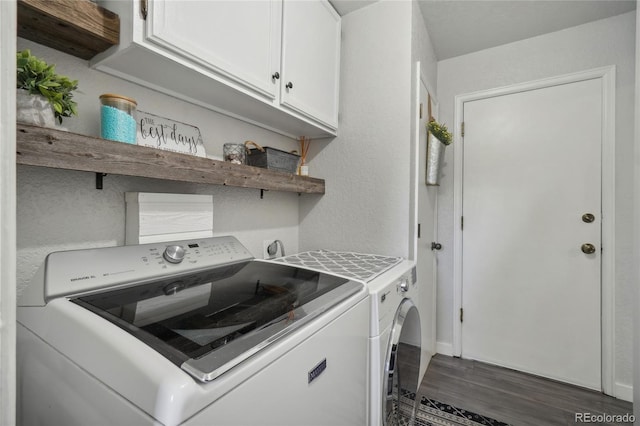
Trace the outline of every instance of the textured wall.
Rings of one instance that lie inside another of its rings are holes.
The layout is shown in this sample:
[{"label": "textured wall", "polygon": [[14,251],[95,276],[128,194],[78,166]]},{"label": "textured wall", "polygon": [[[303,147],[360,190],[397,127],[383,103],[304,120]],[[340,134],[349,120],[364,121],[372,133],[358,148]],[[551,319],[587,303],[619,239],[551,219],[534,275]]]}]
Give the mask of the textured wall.
[{"label": "textured wall", "polygon": [[[635,131],[634,140],[635,144],[634,167],[634,183],[635,187],[634,194],[634,230],[633,234],[634,238],[634,259],[640,259],[640,115],[636,112],[640,111],[640,28],[636,27],[635,76],[636,77],[635,86]],[[640,262],[636,262],[634,278],[633,277],[635,293],[633,298],[632,307],[634,308],[635,317],[633,322],[634,326],[634,347],[633,351],[634,355],[634,363],[633,367],[634,375],[634,397],[633,402],[634,412],[636,419],[640,419],[640,284]],[[640,21],[640,7],[636,11],[636,25]]]},{"label": "textured wall", "polygon": [[[18,166],[17,207],[18,287],[27,284],[47,254],[55,250],[118,245],[124,244],[124,191],[136,191],[214,194],[214,231],[217,235],[232,234],[237,236],[256,257],[262,257],[262,239],[281,239],[289,253],[298,251],[298,205],[300,199],[315,199],[319,196],[269,191],[260,199],[260,190],[183,183],[150,179],[110,175],[105,177],[103,190],[95,190],[95,175],[90,173]],[[90,69],[85,61],[22,39],[18,39],[18,49],[29,48],[35,54],[56,65],[57,72],[79,80],[79,92],[75,97],[79,105],[79,116],[66,119],[62,125],[75,133],[99,136],[99,95],[103,93],[119,93],[135,98],[141,110],[200,127],[208,154],[222,157],[222,145],[226,142],[242,143],[249,138],[261,144],[290,150],[297,148],[296,141],[271,132]]]},{"label": "textured wall", "polygon": [[[471,54],[438,62],[438,87],[441,120],[453,123],[454,99],[456,95],[585,70],[602,66],[616,65],[616,236],[615,259],[616,279],[615,356],[616,382],[624,386],[632,384],[632,302],[634,269],[632,229],[633,223],[633,138],[635,31],[635,12],[626,14]],[[439,254],[438,285],[438,341],[445,345],[452,344],[453,260],[451,250]],[[453,214],[453,150],[447,150],[439,201],[439,236],[444,247],[452,247],[454,219]]]},{"label": "textured wall", "polygon": [[381,1],[344,16],[342,22],[340,124],[338,138],[318,150],[322,142],[313,142],[311,173],[320,173],[327,181],[327,194],[317,199],[306,199],[301,202],[300,249],[317,248],[357,251],[407,257],[409,252],[411,139],[411,2]]}]

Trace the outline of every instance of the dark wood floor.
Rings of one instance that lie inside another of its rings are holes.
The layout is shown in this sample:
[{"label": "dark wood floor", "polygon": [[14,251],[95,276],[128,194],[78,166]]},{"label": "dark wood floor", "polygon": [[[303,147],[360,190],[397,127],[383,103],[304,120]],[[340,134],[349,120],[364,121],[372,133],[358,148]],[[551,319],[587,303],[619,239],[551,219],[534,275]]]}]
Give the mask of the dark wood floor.
[{"label": "dark wood floor", "polygon": [[[561,383],[524,373],[473,361],[450,357],[438,354],[432,360],[419,389],[419,396],[423,395],[441,402],[491,417],[497,420],[517,426],[533,426],[576,425],[575,413],[622,415],[633,412],[631,403],[610,397],[601,393]],[[608,423],[588,423],[596,425],[618,425],[631,423]]]}]

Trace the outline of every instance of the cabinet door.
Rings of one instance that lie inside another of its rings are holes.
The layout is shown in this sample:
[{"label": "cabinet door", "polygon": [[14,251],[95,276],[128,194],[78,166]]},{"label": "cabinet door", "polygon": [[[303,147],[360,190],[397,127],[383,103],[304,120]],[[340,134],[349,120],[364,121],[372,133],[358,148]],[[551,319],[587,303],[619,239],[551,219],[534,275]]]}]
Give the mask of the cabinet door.
[{"label": "cabinet door", "polygon": [[341,22],[339,16],[328,2],[323,0],[303,1],[284,1],[283,8],[283,39],[281,93],[281,101],[282,105],[336,129],[338,122],[338,108],[340,41]]},{"label": "cabinet door", "polygon": [[279,69],[281,33],[282,0],[232,1],[234,0],[196,1],[154,0],[149,3],[149,12],[145,29],[145,40],[171,51],[185,59],[185,64],[197,64],[215,72],[214,77],[218,76],[239,84],[244,88],[274,100],[277,94],[278,81],[272,77]]}]

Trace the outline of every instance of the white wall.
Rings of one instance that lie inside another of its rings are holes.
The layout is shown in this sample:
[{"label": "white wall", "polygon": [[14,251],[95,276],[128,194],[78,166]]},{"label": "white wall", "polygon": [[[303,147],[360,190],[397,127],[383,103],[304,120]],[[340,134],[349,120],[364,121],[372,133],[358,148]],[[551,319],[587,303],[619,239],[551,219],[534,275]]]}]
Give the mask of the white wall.
[{"label": "white wall", "polygon": [[[633,225],[633,138],[635,31],[635,11],[626,14],[467,55],[441,61],[438,65],[438,90],[440,105],[440,120],[453,124],[454,99],[456,95],[610,65],[616,65],[616,219],[616,255],[615,380],[620,392],[630,393],[632,381],[632,325],[635,264],[632,253],[634,236],[629,231]],[[438,278],[438,339],[441,348],[452,344],[453,304],[453,261],[451,249],[439,253]],[[439,238],[444,247],[452,247],[454,219],[453,214],[453,150],[447,150],[439,196]]]},{"label": "white wall", "polygon": [[364,252],[407,257],[409,253],[411,178],[411,24],[412,2],[381,1],[343,16],[342,24],[341,76],[339,136],[319,151],[320,142],[312,142],[310,174],[317,173],[326,179],[327,192],[322,198],[302,200],[300,212],[300,250],[323,248]]},{"label": "white wall", "polygon": [[[636,11],[636,30],[635,75],[636,79],[635,90],[635,130],[634,181],[634,230],[633,234],[634,238],[634,259],[640,259],[640,115],[637,113],[640,112],[640,29],[637,24],[640,22],[640,7]],[[634,328],[634,393],[633,404],[635,417],[640,423],[640,284],[640,262],[636,262],[635,271],[633,277],[635,292],[632,305],[635,309]]]},{"label": "white wall", "polygon": [[0,425],[15,425],[16,409],[16,394],[15,390],[16,370],[15,344],[16,338],[16,288],[15,284],[16,262],[15,244],[16,240],[16,209],[15,176],[16,170],[15,159],[16,155],[15,142],[15,77],[16,1],[2,1],[0,5],[0,70],[0,140]]},{"label": "white wall", "polygon": [[[235,234],[256,257],[262,257],[262,239],[281,239],[289,253],[298,251],[298,208],[299,200],[308,198],[312,200],[320,196],[267,191],[260,200],[260,190],[184,183],[150,179],[110,175],[104,177],[104,190],[95,190],[95,173],[55,170],[19,165],[17,176],[17,237],[18,259],[17,281],[20,288],[28,283],[47,253],[57,250],[124,244],[125,212],[124,192],[131,191],[194,193],[213,194],[214,210],[213,230],[217,235]],[[85,61],[23,39],[18,39],[18,49],[29,48],[35,54],[56,65],[56,71],[79,81],[79,92],[75,97],[79,105],[79,116],[66,119],[62,125],[75,133],[99,136],[99,95],[103,93],[120,93],[137,99],[139,109],[200,127],[207,153],[222,157],[222,145],[227,142],[241,143],[248,139],[256,141],[262,145],[292,150],[297,148],[297,142],[285,137],[90,69]]]},{"label": "white wall", "polygon": [[426,79],[431,90],[435,91],[437,83],[437,60],[435,52],[421,9],[416,1],[412,1],[412,65],[416,61],[420,61],[423,75]]}]

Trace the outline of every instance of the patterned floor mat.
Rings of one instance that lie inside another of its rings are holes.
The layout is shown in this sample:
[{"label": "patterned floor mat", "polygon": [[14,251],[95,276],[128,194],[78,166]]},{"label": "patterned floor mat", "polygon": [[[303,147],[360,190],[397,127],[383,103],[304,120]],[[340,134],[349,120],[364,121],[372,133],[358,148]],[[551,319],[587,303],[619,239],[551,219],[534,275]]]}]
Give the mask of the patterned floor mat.
[{"label": "patterned floor mat", "polygon": [[407,391],[403,391],[400,400],[400,405],[399,410],[397,402],[394,405],[394,412],[389,416],[387,424],[394,426],[509,426],[508,424],[489,417],[434,400],[426,397],[422,397],[415,413],[415,418],[412,420],[412,411],[414,406],[415,394]]}]

